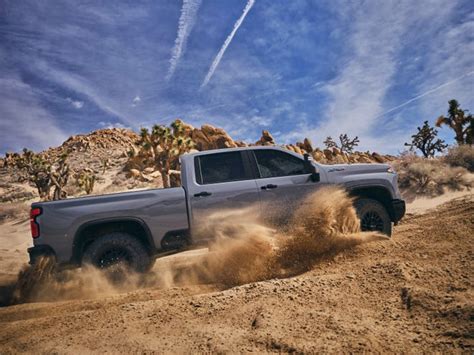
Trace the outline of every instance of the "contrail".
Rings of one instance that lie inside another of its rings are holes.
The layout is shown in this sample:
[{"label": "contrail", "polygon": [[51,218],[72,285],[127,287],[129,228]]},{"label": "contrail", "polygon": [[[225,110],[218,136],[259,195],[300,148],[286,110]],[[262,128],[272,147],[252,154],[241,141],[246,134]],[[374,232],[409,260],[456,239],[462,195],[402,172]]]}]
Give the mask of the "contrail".
[{"label": "contrail", "polygon": [[170,66],[168,72],[166,76],[166,81],[169,81],[173,75],[176,69],[178,63],[181,57],[185,50],[188,37],[195,23],[197,12],[201,4],[201,0],[183,0],[183,4],[181,10],[181,14],[179,20],[177,37],[176,37],[174,46],[172,50],[172,55],[170,59]]},{"label": "contrail", "polygon": [[474,71],[471,71],[456,78],[440,85],[421,94],[414,97],[401,104],[394,107],[375,117],[376,118],[382,117],[383,116],[391,112],[407,105],[414,101],[415,101],[440,89],[466,77],[474,74]]},{"label": "contrail", "polygon": [[248,0],[246,5],[241,16],[236,22],[232,31],[226,39],[223,45],[216,56],[202,84],[201,83],[201,88],[207,85],[209,81],[213,75],[223,56],[227,48],[231,42],[237,31],[243,22],[248,13],[254,4],[256,0]]}]

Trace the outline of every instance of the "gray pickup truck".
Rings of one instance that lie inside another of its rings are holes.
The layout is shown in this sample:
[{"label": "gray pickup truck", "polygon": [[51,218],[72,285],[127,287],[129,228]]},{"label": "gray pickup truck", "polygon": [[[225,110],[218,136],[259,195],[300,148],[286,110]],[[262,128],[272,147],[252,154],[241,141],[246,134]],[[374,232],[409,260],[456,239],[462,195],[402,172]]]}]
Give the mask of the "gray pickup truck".
[{"label": "gray pickup truck", "polygon": [[349,190],[356,198],[355,206],[361,221],[361,230],[377,230],[391,236],[392,222],[397,223],[405,214],[405,203],[401,198],[397,185],[397,176],[387,164],[323,165],[313,162],[308,155],[303,156],[277,147],[248,147],[205,151],[184,155],[180,158],[182,187],[148,190],[36,203],[32,203],[30,221],[34,246],[28,249],[31,264],[41,255],[53,255],[58,264],[76,266],[88,263],[101,268],[124,262],[137,271],[146,271],[152,266],[156,257],[207,244],[213,238],[196,233],[201,222],[213,211],[257,205],[264,220],[283,222],[289,218],[294,208],[308,194],[327,184],[338,184]]}]

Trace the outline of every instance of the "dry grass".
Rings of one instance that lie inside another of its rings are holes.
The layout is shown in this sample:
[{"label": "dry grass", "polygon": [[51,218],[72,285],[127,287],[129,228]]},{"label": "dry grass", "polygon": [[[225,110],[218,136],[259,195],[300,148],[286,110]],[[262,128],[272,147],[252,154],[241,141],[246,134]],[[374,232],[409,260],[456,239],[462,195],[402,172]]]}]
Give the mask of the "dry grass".
[{"label": "dry grass", "polygon": [[461,167],[465,168],[471,172],[474,172],[474,146],[466,145],[458,146],[449,149],[448,154],[444,157],[444,161],[451,166],[456,167]]},{"label": "dry grass", "polygon": [[15,202],[11,203],[4,203],[0,204],[0,223],[4,223],[8,220],[28,220],[29,212],[29,205],[22,202]]},{"label": "dry grass", "polygon": [[465,168],[461,166],[454,166],[448,163],[449,159],[445,157],[430,159],[422,158],[415,155],[407,154],[393,164],[399,176],[399,186],[403,194],[407,195],[411,194],[433,196],[437,196],[442,194],[447,190],[455,191],[472,188],[473,184],[472,174]]}]

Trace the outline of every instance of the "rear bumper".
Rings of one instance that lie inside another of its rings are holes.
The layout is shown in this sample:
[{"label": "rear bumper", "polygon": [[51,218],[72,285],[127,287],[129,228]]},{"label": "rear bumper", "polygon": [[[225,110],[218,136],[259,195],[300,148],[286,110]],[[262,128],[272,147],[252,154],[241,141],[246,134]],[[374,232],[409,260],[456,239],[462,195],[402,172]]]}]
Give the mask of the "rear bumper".
[{"label": "rear bumper", "polygon": [[51,256],[55,258],[56,260],[56,256],[53,249],[50,246],[46,245],[39,245],[32,247],[27,249],[27,250],[29,254],[29,264],[33,264],[41,257],[47,256]]},{"label": "rear bumper", "polygon": [[395,199],[391,201],[391,217],[393,222],[396,223],[402,219],[402,218],[405,214],[406,210],[406,205],[404,200],[399,199]]}]

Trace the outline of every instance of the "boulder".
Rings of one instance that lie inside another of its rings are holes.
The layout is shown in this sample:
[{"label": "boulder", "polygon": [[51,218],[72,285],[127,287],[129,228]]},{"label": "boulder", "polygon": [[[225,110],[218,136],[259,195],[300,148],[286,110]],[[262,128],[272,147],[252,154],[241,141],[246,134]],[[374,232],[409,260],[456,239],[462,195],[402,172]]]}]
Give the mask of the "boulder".
[{"label": "boulder", "polygon": [[153,171],[155,172],[152,172],[149,176],[153,178],[154,179],[161,177],[161,172],[157,171]]},{"label": "boulder", "polygon": [[384,163],[385,161],[385,159],[379,154],[375,152],[373,152],[371,156],[372,156],[373,160],[374,160],[378,163]]},{"label": "boulder", "polygon": [[197,149],[201,151],[204,150],[214,149],[229,148],[237,147],[236,143],[233,140],[222,128],[217,128],[213,126],[205,124],[199,129],[195,129],[192,131],[191,138],[195,142]]},{"label": "boulder", "polygon": [[275,142],[273,136],[266,130],[264,130],[263,129],[261,138],[256,142],[255,141],[255,145],[263,145],[261,146],[270,145],[275,145]]},{"label": "boulder", "polygon": [[304,153],[304,152],[300,147],[296,146],[294,146],[294,151],[299,154],[303,155]]},{"label": "boulder", "polygon": [[314,160],[318,162],[325,162],[326,160],[326,158],[323,152],[318,149],[316,150],[315,150],[311,153]]},{"label": "boulder", "polygon": [[137,169],[133,169],[133,168],[129,170],[129,173],[130,177],[137,178],[141,176],[141,174],[139,170]]},{"label": "boulder", "polygon": [[372,161],[369,156],[365,153],[361,153],[358,159],[359,164],[360,163],[372,163]]},{"label": "boulder", "polygon": [[209,148],[210,144],[210,140],[209,139],[204,132],[198,129],[194,129],[192,132],[191,137],[194,142],[196,146],[197,150],[201,151],[211,149]]},{"label": "boulder", "polygon": [[237,147],[246,147],[249,145],[246,142],[242,141],[234,141],[234,143],[235,143]]},{"label": "boulder", "polygon": [[325,156],[328,162],[332,161],[333,157],[333,153],[332,151],[328,149],[324,149],[323,152],[323,153]]},{"label": "boulder", "polygon": [[302,144],[302,147],[300,147],[306,151],[306,152],[310,153],[314,150],[313,149],[312,143],[309,138],[305,138]]}]

